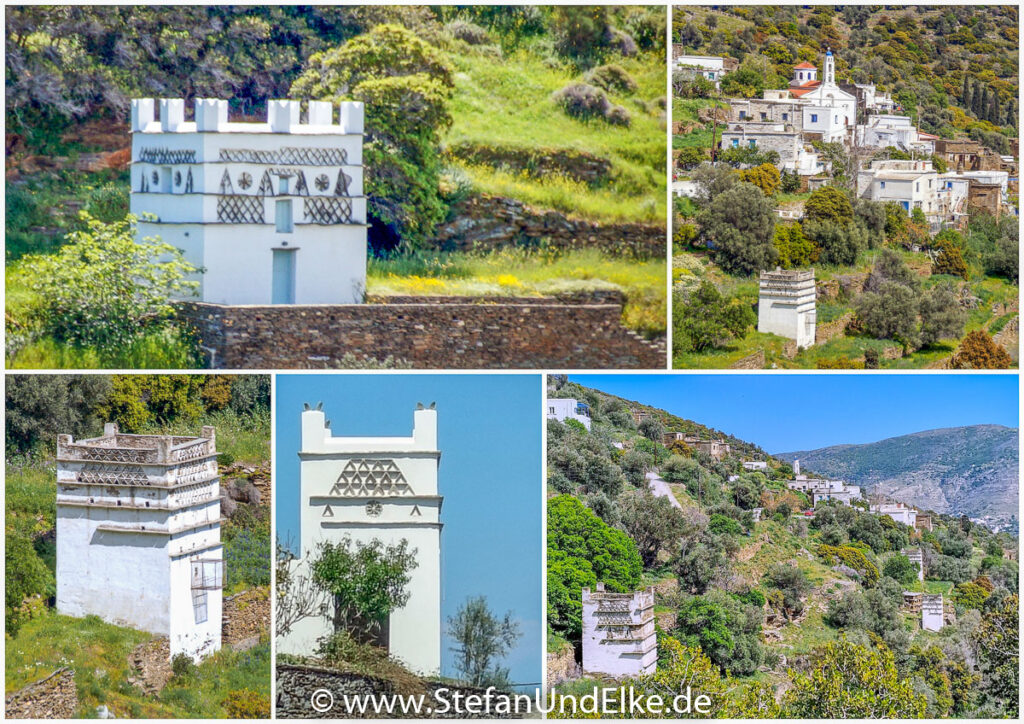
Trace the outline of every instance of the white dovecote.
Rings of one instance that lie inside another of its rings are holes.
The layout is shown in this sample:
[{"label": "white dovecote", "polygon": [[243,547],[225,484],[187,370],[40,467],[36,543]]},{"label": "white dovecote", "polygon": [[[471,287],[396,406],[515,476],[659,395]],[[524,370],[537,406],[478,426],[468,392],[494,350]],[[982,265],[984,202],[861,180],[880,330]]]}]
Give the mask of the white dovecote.
[{"label": "white dovecote", "polygon": [[182,251],[189,263],[203,271],[194,277],[200,282],[199,301],[221,304],[303,304],[360,303],[364,297],[366,279],[366,199],[363,186],[362,152],[363,104],[309,101],[306,108],[297,100],[269,100],[265,122],[231,121],[226,99],[195,99],[193,120],[187,120],[183,99],[132,99],[131,212],[139,217],[138,238],[157,237]]}]

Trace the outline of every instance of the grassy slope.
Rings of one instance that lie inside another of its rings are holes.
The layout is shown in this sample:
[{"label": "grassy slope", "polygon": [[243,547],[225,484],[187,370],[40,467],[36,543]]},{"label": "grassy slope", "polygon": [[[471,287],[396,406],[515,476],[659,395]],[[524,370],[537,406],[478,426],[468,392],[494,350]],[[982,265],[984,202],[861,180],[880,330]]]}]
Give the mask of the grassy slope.
[{"label": "grassy slope", "polygon": [[[519,51],[499,62],[489,57],[467,53],[451,55],[457,69],[455,94],[451,106],[454,123],[446,138],[449,143],[463,142],[524,148],[566,148],[607,158],[613,164],[613,177],[608,187],[592,188],[557,178],[535,179],[481,167],[465,168],[480,191],[515,197],[531,203],[599,221],[639,221],[663,223],[665,218],[665,136],[663,113],[653,101],[665,96],[664,62],[652,56],[614,60],[639,84],[632,98],[611,94],[611,101],[628,109],[633,122],[628,129],[596,120],[586,123],[570,118],[550,99],[553,93],[582,75],[563,66],[551,67],[537,54]],[[649,108],[641,108],[634,99],[641,99]]]}]

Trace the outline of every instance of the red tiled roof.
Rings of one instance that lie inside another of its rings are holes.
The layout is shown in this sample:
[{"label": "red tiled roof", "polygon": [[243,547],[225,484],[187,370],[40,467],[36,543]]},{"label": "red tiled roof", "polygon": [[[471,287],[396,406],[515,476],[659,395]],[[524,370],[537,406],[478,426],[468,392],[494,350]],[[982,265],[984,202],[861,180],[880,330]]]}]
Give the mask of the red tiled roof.
[{"label": "red tiled roof", "polygon": [[812,69],[816,70],[816,66],[805,61],[797,65],[793,65],[794,69]]}]

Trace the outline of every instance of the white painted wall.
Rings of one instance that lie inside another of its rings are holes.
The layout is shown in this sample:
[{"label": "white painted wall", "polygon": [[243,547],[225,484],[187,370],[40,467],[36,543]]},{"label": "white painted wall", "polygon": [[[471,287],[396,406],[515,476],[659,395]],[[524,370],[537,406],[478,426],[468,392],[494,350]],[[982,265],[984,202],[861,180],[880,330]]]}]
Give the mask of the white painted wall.
[{"label": "white painted wall", "polygon": [[[628,628],[606,625],[613,617],[600,612],[602,599],[609,598],[602,589],[604,584],[598,583],[598,589],[592,593],[588,587],[582,590],[582,641],[584,674],[595,674],[621,678],[653,673],[657,665],[657,650],[654,614],[654,594],[651,588],[628,595],[613,595],[616,599],[628,602],[625,612],[614,615],[637,625]],[[628,640],[615,640],[622,635],[628,635]]]},{"label": "white painted wall", "polygon": [[808,278],[801,278],[791,281],[784,279],[777,279],[774,272],[762,272],[760,281],[758,311],[758,331],[764,333],[773,333],[795,340],[798,346],[806,348],[813,345],[815,341],[816,315],[816,291],[813,270]]},{"label": "white painted wall", "polygon": [[943,628],[944,622],[944,604],[942,594],[930,595],[926,594],[922,597],[921,624],[922,629],[932,631],[939,631]]},{"label": "white painted wall", "polygon": [[551,398],[547,400],[547,419],[552,419],[562,422],[568,419],[576,420],[585,426],[588,431],[591,427],[591,418],[589,414],[589,408],[584,405],[585,414],[581,409],[579,401],[569,398]]}]

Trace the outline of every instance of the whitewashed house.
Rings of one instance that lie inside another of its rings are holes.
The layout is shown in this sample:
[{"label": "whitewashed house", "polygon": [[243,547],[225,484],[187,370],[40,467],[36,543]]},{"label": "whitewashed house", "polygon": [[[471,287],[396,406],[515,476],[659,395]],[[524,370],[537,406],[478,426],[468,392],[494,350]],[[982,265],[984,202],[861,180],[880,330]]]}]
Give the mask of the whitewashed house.
[{"label": "whitewashed house", "polygon": [[737,63],[736,59],[714,56],[684,55],[674,56],[674,71],[679,72],[690,72],[695,76],[699,75],[714,83],[716,88],[720,87],[721,79],[729,72],[736,69]]},{"label": "whitewashed house", "polygon": [[[391,613],[379,632],[376,642],[416,673],[428,675],[440,672],[441,643],[440,514],[443,499],[438,490],[438,471],[441,453],[438,448],[436,410],[419,405],[413,413],[412,435],[403,437],[335,437],[322,409],[307,409],[301,413],[300,484],[300,559],[293,564],[301,571],[316,557],[320,542],[339,542],[347,536],[353,543],[379,541],[389,546],[406,540],[419,565],[410,572],[408,603]],[[303,619],[278,641],[279,652],[307,655],[316,648],[317,640],[334,632],[332,624],[326,615]]]},{"label": "whitewashed house", "polygon": [[892,147],[902,151],[931,155],[934,151],[934,144],[936,137],[930,134],[921,133],[913,124],[911,118],[907,116],[878,114],[868,116],[865,123],[856,125],[856,145],[865,147],[882,148]]},{"label": "whitewashed house", "polygon": [[859,197],[882,203],[897,202],[910,216],[915,208],[920,208],[929,220],[941,217],[942,211],[939,201],[940,178],[930,161],[914,160],[875,160],[869,167],[859,170],[857,178],[857,192]]},{"label": "whitewashed house", "polygon": [[606,591],[604,583],[598,582],[593,592],[588,588],[582,588],[582,627],[583,673],[589,675],[600,675],[616,678],[632,677],[656,672],[657,664],[657,646],[654,611],[654,587],[631,593],[617,593]]},{"label": "whitewashed house", "polygon": [[912,527],[915,527],[917,516],[917,511],[901,502],[889,503],[874,504],[869,506],[869,512],[877,516],[887,516],[898,523]]},{"label": "whitewashed house", "polygon": [[71,435],[57,436],[56,558],[57,612],[78,618],[93,614],[108,622],[168,637],[171,656],[184,653],[196,660],[221,648],[223,565],[218,467],[214,427],[203,427],[200,437],[122,434],[114,423],[107,424],[101,437],[75,441]]},{"label": "whitewashed house", "polygon": [[818,155],[803,139],[803,134],[784,123],[747,122],[742,121],[728,124],[722,135],[721,146],[723,150],[731,148],[750,148],[760,152],[775,151],[779,154],[778,169],[792,171],[804,176],[810,176],[821,172],[823,168]]},{"label": "whitewashed house", "polygon": [[591,415],[589,406],[585,403],[569,398],[548,398],[547,403],[547,418],[561,422],[571,419],[579,422],[585,426],[588,431],[591,427]]},{"label": "whitewashed house", "polygon": [[269,100],[267,123],[229,122],[227,100],[196,99],[194,121],[186,121],[183,99],[160,99],[158,120],[154,98],[132,100],[131,213],[139,216],[138,237],[157,237],[182,250],[187,261],[204,271],[198,277],[201,301],[226,305],[342,303],[362,302],[365,293],[367,221],[362,168],[363,104],[342,102],[337,118],[333,103],[310,101],[303,123],[299,100]]}]

